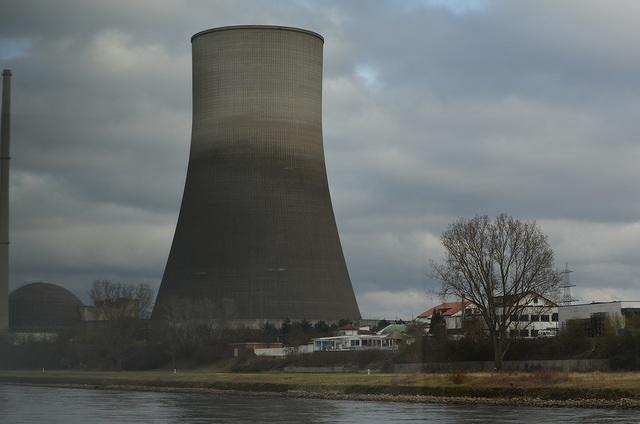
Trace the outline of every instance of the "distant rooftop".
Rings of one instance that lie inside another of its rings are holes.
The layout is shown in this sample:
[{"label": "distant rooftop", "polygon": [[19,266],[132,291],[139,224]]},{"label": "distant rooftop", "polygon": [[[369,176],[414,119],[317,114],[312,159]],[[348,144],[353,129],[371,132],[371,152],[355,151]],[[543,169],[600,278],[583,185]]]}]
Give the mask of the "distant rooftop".
[{"label": "distant rooftop", "polygon": [[395,333],[405,333],[407,330],[407,325],[403,324],[390,324],[376,333],[380,335],[385,335]]},{"label": "distant rooftop", "polygon": [[450,316],[454,315],[464,308],[464,306],[467,306],[471,303],[467,301],[463,302],[462,301],[458,302],[446,302],[433,307],[427,310],[420,314],[417,318],[428,318],[432,316],[437,312],[444,316]]}]

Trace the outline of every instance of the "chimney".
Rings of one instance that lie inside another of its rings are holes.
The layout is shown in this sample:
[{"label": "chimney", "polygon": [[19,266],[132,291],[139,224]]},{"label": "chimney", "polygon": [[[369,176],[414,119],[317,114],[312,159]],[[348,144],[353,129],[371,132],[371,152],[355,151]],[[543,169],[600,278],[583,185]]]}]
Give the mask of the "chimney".
[{"label": "chimney", "polygon": [[9,178],[10,132],[10,96],[11,70],[5,69],[2,73],[2,103],[0,129],[0,335],[8,332],[8,276],[9,254]]}]

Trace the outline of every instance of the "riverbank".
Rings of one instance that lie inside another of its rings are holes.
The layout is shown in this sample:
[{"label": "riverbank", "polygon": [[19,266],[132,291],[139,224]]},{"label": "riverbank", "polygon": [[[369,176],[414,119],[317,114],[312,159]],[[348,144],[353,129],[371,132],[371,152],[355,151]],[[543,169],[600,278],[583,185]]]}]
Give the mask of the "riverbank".
[{"label": "riverbank", "polygon": [[0,383],[47,385],[80,388],[201,393],[215,393],[223,391],[248,392],[290,397],[435,403],[604,408],[640,408],[640,373],[563,373],[553,372],[523,373],[389,374],[374,373],[304,374],[275,372],[271,373],[232,373],[198,369],[175,373],[164,371],[126,372],[84,371],[0,371]]}]

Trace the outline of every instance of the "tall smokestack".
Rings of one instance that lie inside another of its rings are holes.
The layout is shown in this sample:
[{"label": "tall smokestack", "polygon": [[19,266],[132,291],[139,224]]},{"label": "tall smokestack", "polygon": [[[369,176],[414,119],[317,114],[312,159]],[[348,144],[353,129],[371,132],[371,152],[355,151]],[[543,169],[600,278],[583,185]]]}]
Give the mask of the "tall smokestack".
[{"label": "tall smokestack", "polygon": [[207,30],[192,36],[193,68],[193,119],[191,149],[182,204],[172,246],[158,295],[154,317],[161,316],[166,305],[188,306],[193,301],[209,299],[212,313],[227,326],[259,327],[268,322],[278,325],[285,320],[333,321],[361,318],[347,270],[335,222],[328,186],[323,148],[321,114],[323,38],[318,34],[302,29],[272,26],[235,26]]},{"label": "tall smokestack", "polygon": [[5,69],[2,74],[2,99],[0,141],[0,334],[8,332],[8,276],[9,254],[9,177],[10,143],[10,96],[11,70]]}]

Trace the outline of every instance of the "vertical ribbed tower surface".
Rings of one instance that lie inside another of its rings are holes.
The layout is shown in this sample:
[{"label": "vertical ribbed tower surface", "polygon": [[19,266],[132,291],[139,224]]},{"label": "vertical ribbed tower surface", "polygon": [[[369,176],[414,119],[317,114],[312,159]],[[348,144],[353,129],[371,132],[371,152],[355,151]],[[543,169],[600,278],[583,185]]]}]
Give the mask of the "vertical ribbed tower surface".
[{"label": "vertical ribbed tower surface", "polygon": [[344,259],[331,203],[324,160],[321,117],[323,38],[318,34],[301,29],[271,26],[239,26],[216,28],[195,34],[192,38],[193,77],[193,118],[190,156],[182,204],[173,242],[153,315],[162,315],[163,308],[176,299],[211,299],[217,317],[239,321],[253,326],[285,319],[329,320],[358,319],[360,315]]}]

